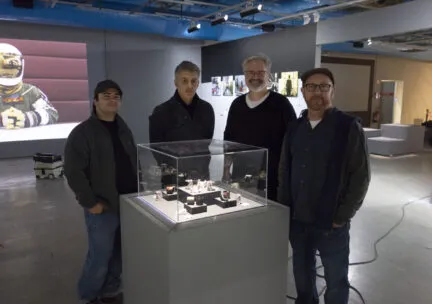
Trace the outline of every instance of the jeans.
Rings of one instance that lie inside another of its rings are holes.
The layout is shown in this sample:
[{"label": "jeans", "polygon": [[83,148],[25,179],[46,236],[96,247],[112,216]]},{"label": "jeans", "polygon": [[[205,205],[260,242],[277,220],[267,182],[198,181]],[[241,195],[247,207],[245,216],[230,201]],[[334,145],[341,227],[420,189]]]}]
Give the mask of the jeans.
[{"label": "jeans", "polygon": [[291,224],[290,235],[290,240],[293,251],[293,268],[294,276],[297,292],[297,297],[296,304],[319,304],[319,299],[316,284],[316,253],[318,249],[324,269],[324,274],[327,287],[324,297],[326,304],[348,304],[349,292],[348,270],[349,264],[349,245],[350,237],[349,233],[350,225],[349,223],[340,228],[336,228],[329,230],[324,230],[308,225],[293,221]]},{"label": "jeans", "polygon": [[81,300],[92,300],[101,297],[116,295],[120,291],[121,285],[122,262],[121,255],[121,240],[119,215],[115,213],[107,212],[95,215],[85,211],[85,222],[87,227],[88,237],[88,253],[78,285],[78,292]]}]

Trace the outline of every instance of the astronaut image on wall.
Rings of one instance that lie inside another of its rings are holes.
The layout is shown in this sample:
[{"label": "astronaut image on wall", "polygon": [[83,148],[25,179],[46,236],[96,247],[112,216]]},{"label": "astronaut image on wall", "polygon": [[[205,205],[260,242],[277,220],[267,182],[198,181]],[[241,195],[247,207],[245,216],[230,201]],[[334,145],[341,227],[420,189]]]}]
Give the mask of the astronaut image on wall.
[{"label": "astronaut image on wall", "polygon": [[24,70],[24,60],[22,54],[15,46],[5,43],[0,43],[0,127],[8,129],[13,129],[26,128],[51,124],[57,123],[59,117],[58,112],[49,101],[47,97],[40,89],[33,85],[23,82]]}]

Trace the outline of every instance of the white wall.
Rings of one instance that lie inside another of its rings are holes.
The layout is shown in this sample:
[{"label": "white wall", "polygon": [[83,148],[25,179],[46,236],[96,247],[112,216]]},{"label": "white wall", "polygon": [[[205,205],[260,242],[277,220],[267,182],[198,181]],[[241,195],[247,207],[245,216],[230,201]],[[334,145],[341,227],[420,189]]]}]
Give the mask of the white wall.
[{"label": "white wall", "polygon": [[[201,84],[198,90],[198,94],[200,98],[207,101],[212,105],[215,112],[215,126],[214,139],[223,139],[223,136],[226,124],[228,112],[232,102],[237,96],[212,96],[211,92],[212,84],[209,82]],[[306,103],[300,91],[298,97],[290,97],[289,99],[298,117],[303,110],[307,108]],[[299,78],[299,87],[300,89],[302,84]]]}]

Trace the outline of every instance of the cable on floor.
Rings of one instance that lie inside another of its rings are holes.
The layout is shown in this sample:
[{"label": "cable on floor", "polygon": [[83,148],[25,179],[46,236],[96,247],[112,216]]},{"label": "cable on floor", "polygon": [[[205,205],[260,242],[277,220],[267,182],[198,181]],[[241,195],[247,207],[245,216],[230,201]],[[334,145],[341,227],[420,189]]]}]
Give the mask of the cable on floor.
[{"label": "cable on floor", "polygon": [[[350,263],[349,266],[357,266],[369,264],[375,262],[379,256],[377,246],[380,242],[392,233],[403,221],[405,217],[405,209],[409,206],[414,203],[432,197],[429,195],[422,198],[416,200],[410,201],[402,205],[401,210],[402,210],[402,214],[399,220],[383,235],[374,242],[374,256],[372,259],[360,262]],[[366,304],[366,302],[360,291],[351,285],[348,287],[355,292],[361,299],[363,304]],[[287,298],[295,301],[297,298],[287,295],[286,296]],[[326,285],[322,290],[319,295],[320,297],[325,291]],[[324,276],[317,273],[317,277],[324,278]],[[323,265],[316,268],[317,271],[323,267]]]}]

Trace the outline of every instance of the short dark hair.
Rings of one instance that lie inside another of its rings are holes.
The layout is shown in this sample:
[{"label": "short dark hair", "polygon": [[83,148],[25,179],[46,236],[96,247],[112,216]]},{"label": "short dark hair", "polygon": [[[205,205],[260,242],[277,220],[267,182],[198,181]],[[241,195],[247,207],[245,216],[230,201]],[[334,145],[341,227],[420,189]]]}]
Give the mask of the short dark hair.
[{"label": "short dark hair", "polygon": [[335,84],[335,82],[333,74],[329,69],[325,68],[316,68],[305,72],[305,73],[302,74],[301,79],[304,85],[311,76],[319,74],[327,76],[331,81],[334,86]]},{"label": "short dark hair", "polygon": [[98,83],[94,91],[94,99],[97,100],[98,100],[98,94],[106,92],[109,89],[116,89],[119,93],[120,97],[122,97],[123,93],[120,87],[117,83],[112,80],[108,79],[107,79]]},{"label": "short dark hair", "polygon": [[194,72],[198,74],[199,77],[200,75],[200,69],[197,65],[192,62],[188,61],[183,61],[176,67],[175,71],[175,75],[182,71]]}]

